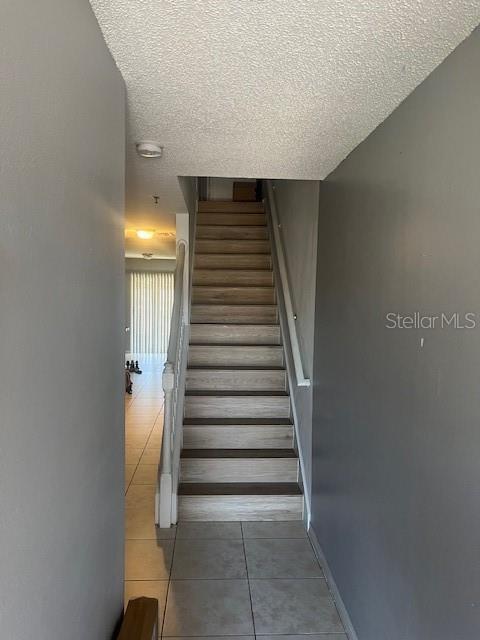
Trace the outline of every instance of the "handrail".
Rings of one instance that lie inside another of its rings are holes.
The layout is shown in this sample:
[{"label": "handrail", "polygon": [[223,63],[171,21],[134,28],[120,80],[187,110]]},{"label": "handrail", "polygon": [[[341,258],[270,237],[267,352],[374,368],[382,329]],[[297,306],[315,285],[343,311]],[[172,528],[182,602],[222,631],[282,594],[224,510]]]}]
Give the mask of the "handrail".
[{"label": "handrail", "polygon": [[177,249],[176,266],[174,284],[174,299],[172,311],[169,341],[167,351],[167,361],[171,362],[175,362],[178,340],[178,336],[180,325],[183,297],[182,299],[183,281],[185,261],[186,243],[183,241],[179,241]]},{"label": "handrail", "polygon": [[176,462],[177,453],[181,447],[182,433],[181,410],[183,406],[183,391],[182,384],[184,377],[186,350],[185,351],[186,337],[185,305],[188,299],[188,290],[185,286],[186,241],[180,240],[177,245],[177,260],[175,273],[174,296],[167,356],[162,377],[162,384],[164,392],[164,420],[162,444],[159,464],[155,506],[155,522],[162,528],[169,528],[176,520],[176,502],[178,473],[176,469]]},{"label": "handrail", "polygon": [[271,180],[266,180],[267,188],[267,197],[268,209],[270,214],[273,239],[278,268],[278,274],[282,291],[291,349],[295,372],[297,386],[309,387],[311,383],[310,379],[305,376],[302,361],[297,331],[296,322],[297,317],[294,313],[286,263],[285,253],[280,228],[281,228],[276,207],[274,190]]}]

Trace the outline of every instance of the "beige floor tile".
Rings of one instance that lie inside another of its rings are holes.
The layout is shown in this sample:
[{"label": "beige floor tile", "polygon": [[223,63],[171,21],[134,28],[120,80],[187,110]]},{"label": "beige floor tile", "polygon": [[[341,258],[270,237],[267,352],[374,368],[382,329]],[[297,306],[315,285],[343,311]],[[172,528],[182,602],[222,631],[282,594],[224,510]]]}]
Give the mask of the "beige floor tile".
[{"label": "beige floor tile", "polygon": [[140,436],[145,436],[149,437],[151,433],[152,429],[152,425],[138,425],[134,426],[126,425],[125,428],[125,434],[130,436],[130,433],[133,437]]},{"label": "beige floor tile", "polygon": [[129,410],[140,410],[148,412],[149,411],[158,411],[162,408],[163,400],[155,399],[146,399],[136,398],[132,403]]},{"label": "beige floor tile", "polygon": [[138,508],[125,508],[125,540],[136,539],[147,539],[154,540],[157,538],[154,517],[154,508],[142,507]]},{"label": "beige floor tile", "polygon": [[158,465],[160,458],[161,451],[159,447],[147,446],[144,451],[140,459],[142,464],[154,464]]},{"label": "beige floor tile", "polygon": [[168,579],[171,565],[174,541],[172,540],[126,540],[125,545],[125,576],[126,580],[163,580]]},{"label": "beige floor tile", "polygon": [[155,526],[154,517],[154,509],[147,507],[141,507],[139,508],[127,508],[125,511],[125,538],[133,540],[152,540],[173,539],[175,536],[175,528],[165,529],[161,529]]},{"label": "beige floor tile", "polygon": [[126,447],[139,448],[143,448],[147,442],[149,437],[148,433],[136,433],[128,432],[125,437],[125,443]]},{"label": "beige floor tile", "polygon": [[142,421],[154,423],[157,419],[160,414],[160,411],[147,411],[149,412],[141,411],[136,411],[132,409],[127,411],[125,417],[126,421]]},{"label": "beige floor tile", "polygon": [[143,448],[134,447],[126,446],[125,449],[125,464],[131,464],[135,465],[139,462],[141,455],[142,457]]},{"label": "beige floor tile", "polygon": [[136,468],[136,464],[126,464],[125,467],[125,489],[127,489],[130,482],[131,481],[134,474]]},{"label": "beige floor tile", "polygon": [[[128,427],[125,430],[125,439],[126,443],[145,442],[145,437],[147,443],[150,436],[151,429],[136,429]],[[142,448],[145,446],[144,443],[137,448]],[[126,446],[134,446],[130,444]]]},{"label": "beige floor tile", "polygon": [[137,468],[133,477],[132,483],[136,485],[155,485],[157,481],[158,469],[158,465],[154,464],[146,464],[140,463]]},{"label": "beige floor tile", "polygon": [[126,509],[131,508],[150,507],[154,509],[155,492],[156,488],[155,485],[137,485],[131,484],[126,495],[125,502]]},{"label": "beige floor tile", "polygon": [[162,438],[163,434],[158,432],[154,433],[151,433],[148,438],[148,447],[151,448],[160,448],[162,443]]},{"label": "beige floor tile", "polygon": [[163,402],[156,402],[150,401],[144,402],[137,398],[128,406],[128,414],[147,415],[155,415],[159,413],[163,405]]},{"label": "beige floor tile", "polygon": [[125,427],[144,428],[153,428],[156,423],[153,419],[149,418],[137,417],[128,417],[125,422]]},{"label": "beige floor tile", "polygon": [[152,581],[143,580],[139,581],[125,581],[124,598],[125,609],[129,600],[140,597],[148,597],[158,599],[158,633],[161,634],[167,594],[168,588],[168,580]]}]

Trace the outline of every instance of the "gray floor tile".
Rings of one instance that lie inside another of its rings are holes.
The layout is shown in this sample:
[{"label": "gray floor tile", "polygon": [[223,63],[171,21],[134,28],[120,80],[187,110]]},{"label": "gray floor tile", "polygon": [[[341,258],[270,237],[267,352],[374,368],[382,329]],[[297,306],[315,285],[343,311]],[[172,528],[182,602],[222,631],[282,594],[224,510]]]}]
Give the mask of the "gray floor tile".
[{"label": "gray floor tile", "polygon": [[[255,640],[255,636],[202,636],[202,640]],[[179,637],[171,637],[172,640],[189,640],[190,637],[186,636]],[[163,634],[162,638],[166,639],[170,637]],[[276,638],[276,640],[284,640],[282,639]],[[339,640],[343,640],[340,636]],[[307,640],[304,637],[303,640]]]},{"label": "gray floor tile", "polygon": [[242,539],[241,525],[237,522],[184,522],[178,524],[177,539]]},{"label": "gray floor tile", "polygon": [[250,580],[256,635],[277,634],[307,634],[340,632],[344,631],[324,579],[296,579]]},{"label": "gray floor tile", "polygon": [[163,631],[163,636],[197,636],[252,635],[254,631],[250,604],[248,580],[172,580],[170,584]]},{"label": "gray floor tile", "polygon": [[238,579],[247,577],[243,540],[176,540],[172,569],[172,579]]},{"label": "gray floor tile", "polygon": [[250,539],[244,541],[245,547],[249,578],[306,578],[323,577],[323,573],[318,563],[308,539]]},{"label": "gray floor tile", "polygon": [[243,534],[244,538],[306,538],[307,535],[303,521],[287,521],[285,522],[242,522]]},{"label": "gray floor tile", "polygon": [[320,634],[309,634],[307,639],[304,635],[283,635],[280,637],[277,635],[261,635],[257,634],[257,640],[348,640],[346,633],[322,633]]}]

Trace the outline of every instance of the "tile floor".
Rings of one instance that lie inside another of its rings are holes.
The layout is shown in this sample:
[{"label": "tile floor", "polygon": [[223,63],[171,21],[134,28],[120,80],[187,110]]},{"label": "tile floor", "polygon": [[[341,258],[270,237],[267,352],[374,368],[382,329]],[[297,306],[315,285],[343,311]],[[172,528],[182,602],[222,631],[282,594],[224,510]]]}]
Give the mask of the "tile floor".
[{"label": "tile floor", "polygon": [[153,499],[163,423],[161,382],[162,360],[153,358],[142,362],[144,374],[134,377],[134,395],[126,399],[126,523],[125,601],[143,594],[159,600],[159,631],[162,637],[179,639],[195,637],[235,640],[253,639],[270,640],[282,635],[282,640],[299,640],[308,633],[308,640],[343,640],[347,639],[317,560],[301,522],[270,523],[264,522],[232,523],[182,523],[170,530],[158,530],[154,524]]}]

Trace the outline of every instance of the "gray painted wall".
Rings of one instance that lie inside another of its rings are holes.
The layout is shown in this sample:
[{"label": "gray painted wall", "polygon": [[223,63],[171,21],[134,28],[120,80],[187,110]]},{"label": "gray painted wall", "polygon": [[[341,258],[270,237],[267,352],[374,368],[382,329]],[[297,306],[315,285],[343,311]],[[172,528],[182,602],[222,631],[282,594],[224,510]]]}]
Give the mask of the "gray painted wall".
[{"label": "gray painted wall", "polygon": [[473,330],[436,329],[432,330],[386,329],[384,315],[389,311],[407,314],[417,310],[427,314],[480,312],[480,161],[480,32],[476,31],[362,144],[322,183],[320,203],[314,379],[313,488],[313,525],[360,640],[476,640],[480,635],[480,461],[480,392],[480,324]]},{"label": "gray painted wall", "polygon": [[123,553],[123,297],[124,85],[103,40],[88,2],[77,0],[47,0],[39,3],[14,0],[3,3],[0,27],[0,330],[3,366],[0,393],[0,625],[2,638],[21,640],[43,639],[104,640],[110,637],[122,610]]},{"label": "gray painted wall", "polygon": [[[317,234],[319,199],[319,181],[275,180],[275,198],[279,217],[294,311],[297,315],[297,329],[305,375],[311,378],[313,369],[315,298],[317,247]],[[292,390],[297,413],[300,445],[305,467],[304,488],[309,497],[311,492],[312,422],[312,388],[294,386]]]}]

